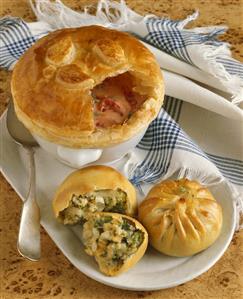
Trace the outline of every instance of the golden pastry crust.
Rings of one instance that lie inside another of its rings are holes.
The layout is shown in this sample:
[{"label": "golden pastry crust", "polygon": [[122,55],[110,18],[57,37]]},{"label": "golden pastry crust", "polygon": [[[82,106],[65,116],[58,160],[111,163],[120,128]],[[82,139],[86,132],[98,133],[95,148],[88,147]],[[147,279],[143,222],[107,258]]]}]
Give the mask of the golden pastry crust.
[{"label": "golden pastry crust", "polygon": [[[157,115],[162,105],[164,94],[163,80],[160,68],[151,52],[136,39],[125,33],[97,26],[90,26],[73,29],[63,29],[53,32],[37,41],[32,47],[28,49],[15,66],[12,77],[11,87],[16,113],[18,117],[31,132],[52,142],[74,148],[96,148],[109,146],[120,143],[131,138],[147,126]],[[95,127],[93,111],[93,99],[90,91],[97,85],[103,82],[106,78],[113,77],[127,72],[132,76],[134,83],[133,90],[146,96],[145,102],[123,124],[119,124],[106,128]]]},{"label": "golden pastry crust", "polygon": [[84,73],[83,72],[81,68],[75,64],[68,64],[70,65],[66,65],[59,68],[56,74],[56,81],[61,84],[67,88],[74,89],[80,89],[85,90],[91,88],[94,84],[94,80]]},{"label": "golden pastry crust", "polygon": [[198,182],[185,179],[175,181],[164,181],[152,188],[145,199],[139,207],[139,214],[138,218],[148,231],[150,243],[154,248],[163,253],[168,255],[181,257],[195,254],[207,248],[216,241],[221,231],[222,223],[222,211],[221,207],[216,201],[208,189],[201,186]]},{"label": "golden pastry crust", "polygon": [[112,66],[113,65],[117,65],[125,62],[125,57],[124,52],[121,46],[115,41],[113,41],[109,39],[101,39],[97,41],[93,45],[92,49],[93,53],[99,57],[104,63]]},{"label": "golden pastry crust", "polygon": [[63,65],[67,64],[71,62],[75,54],[75,48],[73,44],[72,40],[70,36],[65,36],[65,37],[59,40],[48,48],[46,52],[45,59],[47,64],[51,64],[57,66]]},{"label": "golden pastry crust", "polygon": [[114,169],[107,166],[97,165],[83,168],[72,173],[63,181],[56,191],[53,202],[53,210],[56,218],[59,218],[59,214],[68,207],[71,200],[73,194],[79,195],[83,195],[89,193],[99,190],[115,190],[119,189],[126,193],[127,197],[127,205],[126,209],[125,214],[130,215],[135,215],[137,211],[136,191],[134,187],[124,176]]},{"label": "golden pastry crust", "polygon": [[[99,266],[101,272],[108,276],[116,276],[127,271],[137,263],[144,255],[146,251],[148,244],[148,234],[146,230],[140,222],[133,218],[128,216],[116,213],[106,213],[103,212],[99,213],[92,214],[90,219],[97,219],[97,217],[105,217],[107,216],[118,221],[125,219],[132,223],[133,223],[134,227],[139,230],[143,233],[143,240],[141,244],[138,248],[136,252],[130,255],[125,261],[122,266],[115,268],[104,262],[97,252],[98,251],[93,251],[93,252],[89,254],[94,256]],[[89,224],[87,221],[84,226],[88,226]],[[83,238],[85,240],[84,235]],[[85,227],[84,230],[85,232]],[[86,246],[85,242],[84,243]]]}]

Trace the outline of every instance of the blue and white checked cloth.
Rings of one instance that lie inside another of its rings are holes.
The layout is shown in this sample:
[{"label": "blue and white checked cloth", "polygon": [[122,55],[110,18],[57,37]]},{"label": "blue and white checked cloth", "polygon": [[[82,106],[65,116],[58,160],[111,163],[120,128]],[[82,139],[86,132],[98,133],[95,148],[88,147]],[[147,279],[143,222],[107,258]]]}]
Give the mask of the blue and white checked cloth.
[{"label": "blue and white checked cloth", "polygon": [[[242,91],[243,65],[231,57],[227,44],[217,40],[217,36],[226,30],[222,26],[198,28],[188,30],[184,28],[187,23],[197,17],[197,12],[183,21],[174,21],[150,16],[142,17],[129,9],[123,1],[119,3],[102,0],[98,3],[96,16],[92,16],[86,11],[78,13],[66,7],[58,0],[54,2],[47,0],[37,0],[33,9],[39,21],[34,23],[27,23],[18,18],[4,18],[0,20],[0,66],[7,69],[11,69],[20,56],[37,40],[49,32],[59,28],[97,24],[130,32],[140,38],[153,52],[161,66],[165,77],[166,91],[165,103],[158,116],[149,127],[144,137],[137,147],[129,154],[129,158],[124,168],[124,173],[129,177],[131,181],[142,189],[144,184],[149,184],[174,175],[178,177],[186,176],[200,181],[204,184],[209,185],[223,180],[227,180],[235,192],[239,211],[242,212],[243,172],[243,148],[242,144],[243,134],[243,114],[241,108],[231,102],[242,102]],[[114,8],[112,14],[110,8]]]}]

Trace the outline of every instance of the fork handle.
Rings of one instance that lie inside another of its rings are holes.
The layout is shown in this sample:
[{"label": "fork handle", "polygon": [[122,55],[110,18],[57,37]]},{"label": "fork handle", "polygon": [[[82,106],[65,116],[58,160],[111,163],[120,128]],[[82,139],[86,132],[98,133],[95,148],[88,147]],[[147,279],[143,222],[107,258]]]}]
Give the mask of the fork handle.
[{"label": "fork handle", "polygon": [[29,189],[28,195],[23,205],[22,210],[19,230],[17,247],[20,254],[24,257],[32,261],[36,261],[40,259],[41,254],[40,237],[40,210],[36,200],[36,186],[35,169],[34,152],[33,148],[29,147],[25,147],[29,161],[30,184]]}]

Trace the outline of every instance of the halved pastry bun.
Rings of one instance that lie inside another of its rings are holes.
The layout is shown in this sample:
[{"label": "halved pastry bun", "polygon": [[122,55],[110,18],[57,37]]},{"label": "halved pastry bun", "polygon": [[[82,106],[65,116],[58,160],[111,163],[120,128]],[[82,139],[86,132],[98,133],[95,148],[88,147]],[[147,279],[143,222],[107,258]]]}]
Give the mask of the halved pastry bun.
[{"label": "halved pastry bun", "polygon": [[99,211],[108,211],[117,212],[129,215],[134,215],[137,210],[136,192],[134,186],[121,174],[113,168],[106,166],[97,165],[83,168],[72,173],[68,176],[58,188],[55,194],[53,202],[53,208],[55,216],[62,222],[65,224],[74,224],[84,220],[87,214]]},{"label": "halved pastry bun", "polygon": [[[73,148],[97,148],[110,146],[118,144],[131,138],[146,128],[157,115],[163,102],[164,94],[164,88],[163,79],[160,68],[153,55],[140,41],[126,33],[97,26],[87,26],[87,27],[63,29],[55,31],[40,39],[24,53],[15,66],[12,74],[11,89],[16,113],[21,122],[33,133],[51,142]],[[143,99],[139,105],[127,112],[124,118],[121,102],[111,101],[108,94],[99,98],[101,108],[97,113],[96,108],[97,97],[91,93],[105,81],[109,84],[123,90],[126,94],[126,100],[132,94]],[[105,126],[107,115],[114,118],[112,125]],[[97,121],[96,116],[99,114],[104,115],[104,119]]]},{"label": "halved pastry bun", "polygon": [[146,228],[148,232],[151,245],[160,252],[168,255],[181,257],[195,254],[205,249],[214,243],[221,231],[222,223],[222,211],[221,207],[216,201],[208,189],[201,186],[198,182],[184,179],[174,181],[170,180],[162,182],[152,188],[145,199],[139,207],[138,217],[141,222]]},{"label": "halved pastry bun", "polygon": [[94,256],[99,266],[100,271],[106,275],[113,276],[123,273],[135,265],[143,256],[146,250],[148,243],[148,236],[144,227],[136,219],[123,215],[115,213],[106,213],[102,212],[91,214],[84,226],[83,227],[83,241],[85,246],[85,250],[87,254]]}]

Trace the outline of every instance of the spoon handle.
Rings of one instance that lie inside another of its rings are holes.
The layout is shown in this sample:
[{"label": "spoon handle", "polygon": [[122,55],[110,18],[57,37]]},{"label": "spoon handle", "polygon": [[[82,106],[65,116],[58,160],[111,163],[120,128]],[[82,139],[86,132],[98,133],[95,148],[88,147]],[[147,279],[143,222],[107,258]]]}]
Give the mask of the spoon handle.
[{"label": "spoon handle", "polygon": [[35,171],[34,152],[33,148],[29,147],[25,147],[27,154],[29,158],[30,172],[30,185],[28,194],[27,198],[24,202],[22,210],[19,231],[17,247],[20,254],[24,257],[32,261],[36,261],[40,259],[41,254],[40,237],[40,210],[36,200],[36,186]]}]

